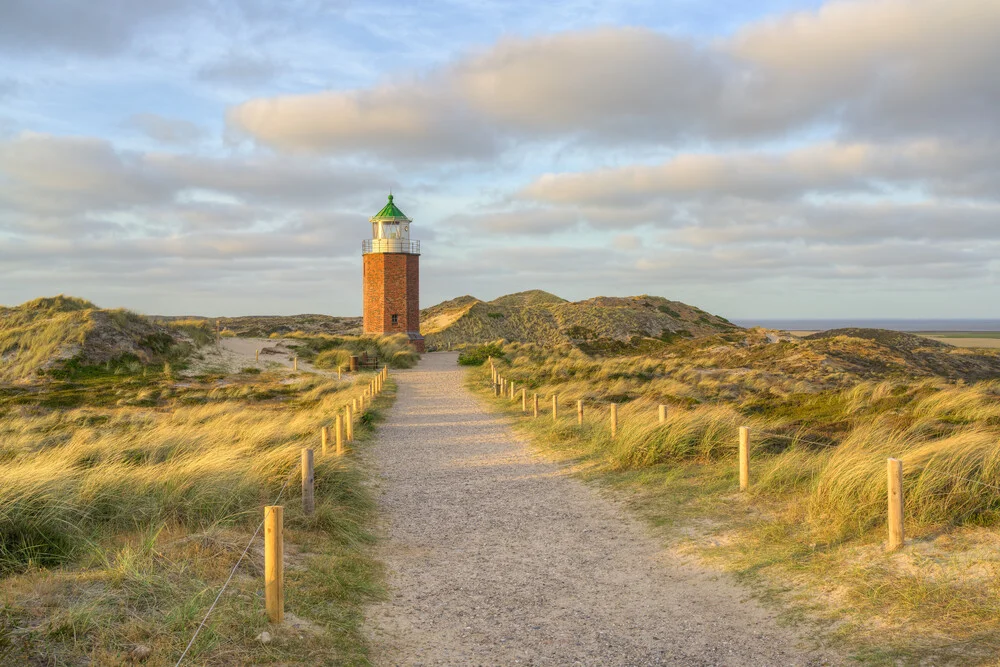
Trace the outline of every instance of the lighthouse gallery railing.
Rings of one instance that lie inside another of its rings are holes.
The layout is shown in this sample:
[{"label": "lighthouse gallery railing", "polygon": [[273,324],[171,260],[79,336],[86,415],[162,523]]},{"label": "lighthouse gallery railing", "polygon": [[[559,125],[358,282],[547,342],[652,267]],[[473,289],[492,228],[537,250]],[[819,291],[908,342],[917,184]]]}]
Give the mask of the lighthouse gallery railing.
[{"label": "lighthouse gallery railing", "polygon": [[420,254],[420,242],[400,239],[367,239],[362,241],[362,249],[364,254],[373,253],[391,253]]}]

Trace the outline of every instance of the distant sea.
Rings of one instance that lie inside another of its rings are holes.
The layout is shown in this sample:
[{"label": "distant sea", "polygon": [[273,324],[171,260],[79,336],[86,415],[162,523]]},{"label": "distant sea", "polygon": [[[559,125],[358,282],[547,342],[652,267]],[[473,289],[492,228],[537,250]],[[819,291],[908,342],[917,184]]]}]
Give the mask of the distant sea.
[{"label": "distant sea", "polygon": [[973,331],[996,332],[1000,331],[1000,319],[739,319],[732,322],[744,327],[760,326],[773,329],[792,330],[824,330],[853,327],[878,328],[914,332],[955,331]]}]

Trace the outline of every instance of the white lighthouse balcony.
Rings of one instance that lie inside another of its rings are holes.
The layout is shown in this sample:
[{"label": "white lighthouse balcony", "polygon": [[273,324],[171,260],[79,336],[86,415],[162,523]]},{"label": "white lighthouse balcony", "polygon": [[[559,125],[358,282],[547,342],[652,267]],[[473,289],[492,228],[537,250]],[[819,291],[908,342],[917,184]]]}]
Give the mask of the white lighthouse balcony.
[{"label": "white lighthouse balcony", "polygon": [[420,255],[420,242],[407,239],[393,238],[374,238],[361,241],[363,254],[376,253],[399,253]]}]

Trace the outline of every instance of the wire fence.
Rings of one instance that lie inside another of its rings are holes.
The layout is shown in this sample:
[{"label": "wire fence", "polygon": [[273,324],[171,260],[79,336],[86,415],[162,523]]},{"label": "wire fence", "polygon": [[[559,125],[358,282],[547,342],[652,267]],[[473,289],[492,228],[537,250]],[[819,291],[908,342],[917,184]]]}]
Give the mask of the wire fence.
[{"label": "wire fence", "polygon": [[[937,478],[963,482],[1000,493],[1000,483],[996,484],[940,470],[922,467],[915,477],[922,481]],[[786,440],[794,444],[805,444],[829,450],[835,450],[844,446],[844,442],[825,442],[805,437],[754,428],[752,430],[754,437],[772,438]],[[749,431],[745,448],[742,443],[739,449],[741,476],[741,490],[747,490],[748,485],[749,454]],[[497,392],[495,388],[497,384],[505,387],[510,381],[497,367],[490,368],[493,375],[494,395],[504,397],[503,391]],[[951,520],[954,523],[960,523],[973,514],[984,510],[983,504],[979,503],[968,511]],[[618,412],[612,409],[611,420],[611,438],[615,437],[618,425]],[[669,422],[664,417],[663,406],[660,406],[659,422],[661,426],[669,428]],[[812,471],[811,477],[814,483],[823,470],[817,469]],[[898,491],[900,507],[902,506],[902,479],[900,475],[900,482]],[[953,491],[937,493],[932,495],[944,497],[953,495]],[[893,501],[891,498],[893,482],[889,479],[890,507]],[[553,392],[553,398],[559,395]],[[901,508],[898,515],[902,516]],[[922,497],[928,497],[926,493]]]},{"label": "wire fence", "polygon": [[[231,569],[226,579],[192,635],[185,648],[176,662],[174,667],[179,667],[190,652],[200,634],[234,577],[240,566],[246,558],[252,546],[260,534],[266,519],[262,519],[254,531],[240,555]],[[387,367],[383,367],[375,379],[370,382],[367,389],[363,392],[360,405],[364,406],[366,400],[373,401],[381,391],[388,376]],[[271,505],[277,506],[295,475],[301,468],[297,463],[293,463],[279,491]],[[353,419],[355,415],[349,412],[349,419]],[[356,416],[361,420],[362,416],[359,412]],[[340,435],[338,430],[338,439]]]},{"label": "wire fence", "polygon": [[[264,520],[261,520],[241,554],[232,568],[229,574],[212,603],[197,627],[174,667],[179,667],[189,652],[213,611],[232,580],[236,572],[246,557],[251,547],[263,528]],[[294,463],[272,505],[278,504],[298,468]]]}]

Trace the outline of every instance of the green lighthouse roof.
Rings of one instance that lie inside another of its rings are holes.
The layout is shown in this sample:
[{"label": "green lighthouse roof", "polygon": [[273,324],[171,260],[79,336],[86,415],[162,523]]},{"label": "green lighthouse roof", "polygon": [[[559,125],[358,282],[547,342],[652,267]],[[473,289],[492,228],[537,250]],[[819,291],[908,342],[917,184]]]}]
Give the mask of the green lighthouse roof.
[{"label": "green lighthouse roof", "polygon": [[410,222],[410,220],[393,202],[393,196],[390,192],[388,196],[388,202],[376,215],[371,218],[372,222],[380,221],[387,222]]}]

